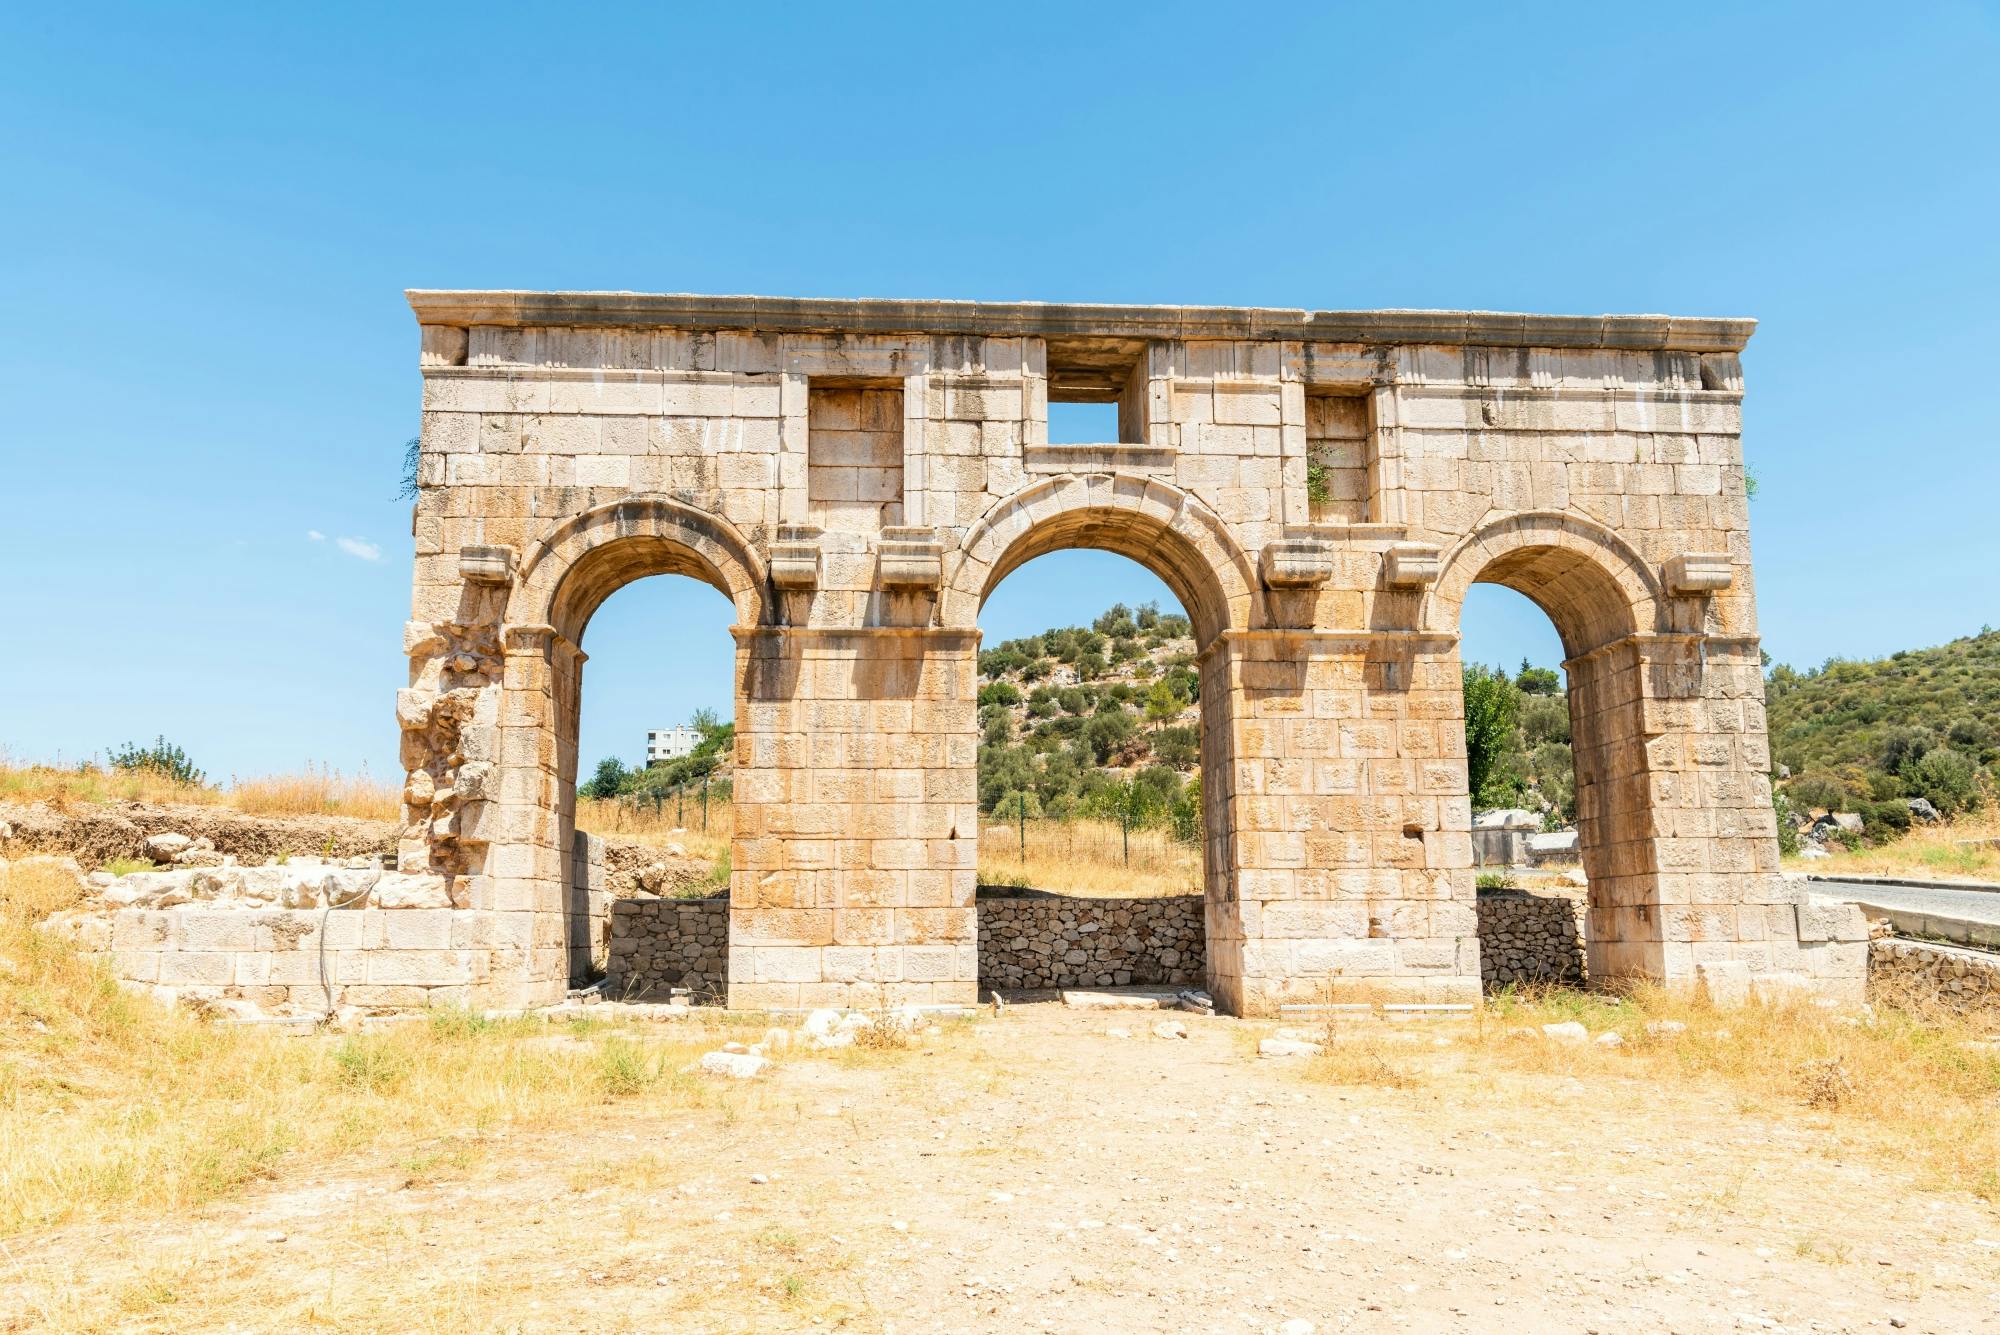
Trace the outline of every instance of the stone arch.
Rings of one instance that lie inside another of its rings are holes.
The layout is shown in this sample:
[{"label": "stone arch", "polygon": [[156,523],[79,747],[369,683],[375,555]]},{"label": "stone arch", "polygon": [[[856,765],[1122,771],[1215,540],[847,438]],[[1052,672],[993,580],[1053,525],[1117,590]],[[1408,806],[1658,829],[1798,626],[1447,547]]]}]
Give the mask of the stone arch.
[{"label": "stone arch", "polygon": [[1657,630],[1664,602],[1657,576],[1630,543],[1594,521],[1561,512],[1522,512],[1485,524],[1452,546],[1442,557],[1440,575],[1424,604],[1423,629],[1455,635],[1464,601],[1474,582],[1498,583],[1516,590],[1541,607],[1555,625],[1567,656],[1574,659],[1642,632]]},{"label": "stone arch", "polygon": [[1199,642],[1205,646],[1226,629],[1251,627],[1258,619],[1255,569],[1220,517],[1192,495],[1160,480],[1101,474],[1065,474],[1037,482],[995,503],[971,526],[947,576],[939,606],[945,626],[972,626],[987,595],[1007,574],[1034,558],[1066,548],[1093,548],[1125,556],[1153,571],[1169,586],[1190,616]]},{"label": "stone arch", "polygon": [[578,642],[591,615],[612,592],[633,580],[656,574],[685,574],[711,585],[732,601],[740,626],[759,626],[768,620],[768,582],[764,563],[749,540],[727,519],[664,495],[642,493],[594,507],[555,525],[527,554],[509,609],[510,624],[550,626],[573,644]]}]

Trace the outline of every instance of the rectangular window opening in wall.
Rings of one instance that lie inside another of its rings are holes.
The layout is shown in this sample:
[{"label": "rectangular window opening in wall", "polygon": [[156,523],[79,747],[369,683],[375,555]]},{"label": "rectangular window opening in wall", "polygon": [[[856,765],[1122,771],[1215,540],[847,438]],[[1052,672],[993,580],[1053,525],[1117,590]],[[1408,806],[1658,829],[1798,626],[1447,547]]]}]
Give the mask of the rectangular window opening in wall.
[{"label": "rectangular window opening in wall", "polygon": [[1074,444],[1115,442],[1120,439],[1118,416],[1120,407],[1116,402],[1093,403],[1052,401],[1049,405],[1048,440],[1049,444]]},{"label": "rectangular window opening in wall", "polygon": [[1143,340],[1095,338],[1091,339],[1050,339],[1047,345],[1048,442],[1052,444],[1148,444],[1147,397],[1147,343]]},{"label": "rectangular window opening in wall", "polygon": [[827,531],[870,534],[903,523],[904,394],[901,380],[824,382],[815,378],[808,386],[808,523]]},{"label": "rectangular window opening in wall", "polygon": [[1309,393],[1306,398],[1307,487],[1311,519],[1315,523],[1367,523],[1371,488],[1368,474],[1372,444],[1371,398],[1360,394]]}]

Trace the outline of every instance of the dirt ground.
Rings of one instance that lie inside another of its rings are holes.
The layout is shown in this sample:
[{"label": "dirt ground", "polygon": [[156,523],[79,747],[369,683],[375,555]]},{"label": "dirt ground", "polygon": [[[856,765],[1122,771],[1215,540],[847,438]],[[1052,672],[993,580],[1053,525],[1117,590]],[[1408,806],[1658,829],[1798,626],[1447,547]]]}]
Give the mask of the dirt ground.
[{"label": "dirt ground", "polygon": [[[1154,1038],[1159,1012],[1079,1012],[1045,1003],[951,1025],[919,1049],[792,1056],[758,1081],[718,1083],[705,1106],[664,1115],[642,1098],[588,1108],[555,1130],[480,1132],[266,1184],[184,1220],[128,1219],[16,1240],[0,1252],[0,1329],[589,1331],[1138,1332],[1474,1331],[2000,1331],[2000,1216],[1971,1198],[1919,1190],[1828,1132],[1814,1113],[1783,1121],[1744,1113],[1725,1093],[1602,1079],[1494,1074],[1480,1082],[1316,1083],[1299,1060],[1259,1060],[1251,1025],[1186,1015],[1187,1040]],[[1446,1059],[1467,1041],[1463,1022],[1364,1023],[1363,1041],[1402,1064]]]}]

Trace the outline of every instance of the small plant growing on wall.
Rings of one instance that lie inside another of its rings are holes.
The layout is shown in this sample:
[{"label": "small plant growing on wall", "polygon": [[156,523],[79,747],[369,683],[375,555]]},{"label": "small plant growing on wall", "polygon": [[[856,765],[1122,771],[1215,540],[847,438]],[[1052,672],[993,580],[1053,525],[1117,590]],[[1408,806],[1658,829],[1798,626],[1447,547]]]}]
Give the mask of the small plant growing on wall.
[{"label": "small plant growing on wall", "polygon": [[1331,500],[1332,495],[1331,474],[1324,457],[1316,453],[1308,453],[1306,465],[1306,488],[1308,500],[1313,504],[1323,504]]}]

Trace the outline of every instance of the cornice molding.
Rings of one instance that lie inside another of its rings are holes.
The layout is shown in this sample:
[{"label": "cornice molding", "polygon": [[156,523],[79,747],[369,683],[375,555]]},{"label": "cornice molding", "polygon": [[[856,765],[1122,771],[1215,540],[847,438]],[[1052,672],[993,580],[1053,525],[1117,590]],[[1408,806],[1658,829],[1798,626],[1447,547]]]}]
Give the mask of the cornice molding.
[{"label": "cornice molding", "polygon": [[979,335],[996,337],[1185,339],[1725,352],[1741,351],[1756,328],[1754,319],[1623,315],[1578,316],[1429,310],[1323,311],[1263,308],[792,298],[603,292],[452,291],[412,289],[405,294],[420,324],[453,327],[626,327],[871,335]]}]

